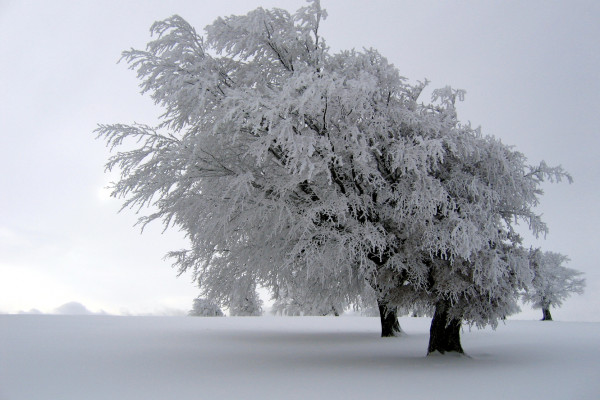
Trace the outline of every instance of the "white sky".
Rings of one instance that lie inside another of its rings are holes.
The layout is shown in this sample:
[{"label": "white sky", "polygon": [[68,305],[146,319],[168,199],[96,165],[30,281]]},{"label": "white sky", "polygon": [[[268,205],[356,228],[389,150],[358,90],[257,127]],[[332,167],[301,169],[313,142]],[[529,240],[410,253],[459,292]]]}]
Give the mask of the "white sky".
[{"label": "white sky", "polygon": [[[34,308],[48,313],[65,303],[76,300],[94,312],[170,314],[188,310],[197,292],[189,276],[176,277],[176,273],[162,258],[167,251],[186,246],[178,232],[162,233],[158,224],[140,235],[132,212],[116,213],[120,206],[103,188],[112,179],[102,172],[108,153],[92,132],[98,123],[153,122],[158,112],[147,97],[140,96],[135,73],[117,62],[123,49],[143,47],[149,40],[149,26],[155,21],[178,13],[199,30],[219,16],[244,13],[259,6],[284,8],[292,12],[305,4],[302,0],[186,1],[0,1],[0,248],[0,312],[14,313]],[[571,267],[585,272],[588,284],[585,295],[569,299],[561,309],[553,311],[554,319],[600,321],[600,273],[595,252],[598,246],[600,161],[597,155],[600,144],[600,3],[596,1],[447,1],[321,0],[329,15],[322,27],[322,34],[332,50],[375,47],[400,69],[400,73],[412,81],[430,79],[432,88],[448,85],[467,90],[466,101],[459,106],[459,116],[526,153],[532,164],[544,159],[550,164],[562,164],[575,177],[575,183],[548,186],[540,207],[551,230],[547,240],[528,243],[571,256]],[[522,318],[537,318],[539,312],[524,308]]]}]

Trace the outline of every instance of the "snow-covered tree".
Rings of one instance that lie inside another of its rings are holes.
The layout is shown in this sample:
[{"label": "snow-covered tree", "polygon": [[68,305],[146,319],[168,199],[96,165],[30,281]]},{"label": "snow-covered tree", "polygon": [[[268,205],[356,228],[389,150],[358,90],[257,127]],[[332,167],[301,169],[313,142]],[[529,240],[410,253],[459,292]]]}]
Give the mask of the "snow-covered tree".
[{"label": "snow-covered tree", "polygon": [[224,316],[224,315],[220,308],[215,304],[207,299],[200,298],[196,298],[193,302],[192,310],[189,311],[188,315],[192,316],[207,317],[220,317]]},{"label": "snow-covered tree", "polygon": [[348,304],[344,297],[347,290],[342,281],[337,288],[325,287],[319,279],[306,279],[302,277],[298,277],[296,281],[288,283],[286,287],[280,287],[277,294],[271,311],[276,315],[299,316],[320,316],[333,315],[338,316],[343,313]]},{"label": "snow-covered tree", "polygon": [[[541,194],[540,183],[572,178],[560,167],[549,167],[544,162],[534,166],[528,165],[525,156],[491,136],[482,136],[479,131],[458,121],[455,106],[456,99],[462,97],[463,92],[447,88],[434,91],[434,104],[423,106],[418,127],[419,140],[439,143],[439,155],[429,153],[432,164],[421,176],[400,176],[396,178],[397,187],[404,183],[408,186],[404,193],[422,197],[418,200],[429,202],[431,208],[418,215],[413,214],[419,207],[411,208],[409,215],[395,233],[402,239],[393,256],[402,261],[401,280],[385,289],[386,295],[391,302],[406,308],[434,310],[429,348],[429,352],[462,351],[459,335],[462,321],[479,326],[496,325],[498,320],[518,310],[518,294],[532,279],[526,252],[521,247],[521,239],[513,227],[520,221],[526,222],[535,235],[546,234],[547,227],[535,212]],[[424,190],[417,186],[422,179],[427,183]],[[395,270],[387,268],[385,272],[393,274]],[[386,282],[395,282],[391,277]]]},{"label": "snow-covered tree", "polygon": [[448,202],[423,231],[425,246],[429,246],[430,260],[426,260],[427,272],[425,288],[435,307],[430,339],[429,352],[462,351],[459,339],[460,321],[479,326],[496,325],[498,320],[518,311],[518,293],[531,281],[531,272],[528,266],[527,254],[520,245],[521,239],[514,229],[516,223],[523,220],[536,235],[545,234],[548,228],[535,212],[541,193],[541,182],[571,179],[560,167],[550,168],[543,162],[536,166],[528,165],[525,156],[494,138],[481,136],[478,131],[459,123],[454,112],[454,102],[461,93],[447,89],[440,93],[445,122],[453,129],[437,129],[449,138],[450,145],[436,174],[447,196]]},{"label": "snow-covered tree", "polygon": [[113,149],[131,138],[139,144],[113,155],[106,167],[120,169],[121,175],[112,194],[125,199],[125,207],[153,206],[153,211],[139,220],[143,224],[162,219],[167,227],[178,226],[189,238],[190,248],[170,253],[180,272],[193,271],[205,296],[229,307],[241,279],[270,289],[277,300],[285,288],[323,288],[324,294],[313,299],[331,298],[357,304],[367,284],[375,293],[382,318],[382,331],[396,320],[397,306],[435,308],[431,334],[437,338],[430,351],[463,351],[460,347],[447,346],[449,340],[456,343],[461,322],[487,325],[515,310],[517,293],[531,278],[530,267],[519,246],[519,238],[512,228],[515,220],[525,220],[536,234],[545,232],[545,226],[532,209],[537,204],[542,180],[568,177],[561,168],[527,165],[524,156],[492,138],[458,121],[454,102],[464,93],[447,88],[435,92],[431,103],[418,102],[425,83],[409,84],[376,50],[346,51],[331,55],[318,29],[326,14],[316,0],[292,14],[280,9],[252,11],[246,15],[220,18],[206,28],[205,38],[178,15],[155,23],[150,30],[157,37],[143,50],[129,50],[122,55],[141,80],[141,86],[163,109],[160,125],[100,125],[97,131]]},{"label": "snow-covered tree", "polygon": [[276,315],[293,316],[328,316],[326,315],[339,316],[344,312],[344,305],[329,302],[325,298],[322,303],[317,303],[311,298],[307,298],[307,293],[299,289],[301,288],[294,288],[295,292],[293,293],[296,295],[289,294],[279,297],[273,304],[271,312]]},{"label": "snow-covered tree", "polygon": [[523,294],[523,300],[532,304],[533,308],[537,308],[542,309],[544,321],[553,320],[549,309],[552,307],[560,307],[565,299],[566,299],[572,294],[583,294],[585,283],[585,279],[580,277],[583,273],[574,269],[568,268],[563,265],[570,261],[568,257],[562,254],[548,251],[543,252],[539,249],[531,250],[530,258],[534,274],[531,284]]},{"label": "snow-covered tree", "polygon": [[[143,218],[142,223],[162,218],[183,228],[192,243],[190,250],[171,253],[181,271],[191,269],[197,274],[200,286],[212,292],[211,298],[225,298],[231,289],[220,279],[223,275],[234,277],[241,266],[246,266],[261,284],[272,288],[295,279],[299,268],[312,276],[325,276],[320,272],[328,267],[327,278],[350,282],[364,280],[365,264],[382,252],[387,240],[396,240],[377,223],[365,223],[365,216],[374,199],[360,194],[358,179],[367,180],[373,165],[362,165],[369,145],[355,125],[359,122],[370,123],[367,118],[377,104],[370,104],[371,96],[382,105],[407,101],[414,96],[413,89],[401,81],[396,70],[375,52],[360,53],[346,52],[331,58],[318,32],[320,20],[325,14],[316,1],[293,16],[282,10],[256,10],[243,17],[220,19],[208,27],[206,42],[179,16],[155,24],[151,30],[159,36],[145,51],[132,50],[123,54],[143,80],[142,88],[166,109],[159,127],[116,125],[101,126],[98,131],[115,147],[127,138],[139,139],[144,145],[137,149],[117,154],[108,165],[121,168],[123,178],[116,184],[114,193],[127,198],[125,206],[145,205],[153,202],[158,211]],[[223,57],[212,57],[208,51],[227,54]],[[354,162],[363,169],[345,170]]]},{"label": "snow-covered tree", "polygon": [[242,284],[236,286],[230,294],[230,298],[228,302],[229,312],[230,316],[261,316],[263,312],[262,307],[262,302],[256,290],[256,284],[252,281],[247,281]]}]

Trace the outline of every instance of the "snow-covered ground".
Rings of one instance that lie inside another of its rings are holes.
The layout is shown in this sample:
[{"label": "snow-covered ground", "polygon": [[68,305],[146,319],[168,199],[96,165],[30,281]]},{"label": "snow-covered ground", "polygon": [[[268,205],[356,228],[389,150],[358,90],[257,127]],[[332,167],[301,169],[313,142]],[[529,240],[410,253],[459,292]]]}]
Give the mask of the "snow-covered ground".
[{"label": "snow-covered ground", "polygon": [[186,399],[440,399],[600,399],[600,323],[509,321],[495,330],[465,330],[462,335],[464,348],[470,357],[437,356],[425,357],[429,320],[420,318],[403,318],[400,322],[406,333],[405,337],[386,339],[378,337],[378,320],[374,318],[350,317],[243,317],[231,318],[78,316],[24,315],[0,315],[0,400],[82,400],[105,399],[117,400]]}]

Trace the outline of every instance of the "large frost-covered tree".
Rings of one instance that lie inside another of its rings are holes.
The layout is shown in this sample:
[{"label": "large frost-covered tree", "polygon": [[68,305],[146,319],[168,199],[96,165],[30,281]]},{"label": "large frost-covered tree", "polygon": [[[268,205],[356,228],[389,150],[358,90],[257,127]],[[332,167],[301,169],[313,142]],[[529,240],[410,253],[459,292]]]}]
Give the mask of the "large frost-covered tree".
[{"label": "large frost-covered tree", "polygon": [[534,276],[530,286],[523,294],[523,300],[532,304],[533,308],[538,308],[543,310],[543,321],[552,320],[550,309],[552,307],[560,307],[563,301],[573,293],[582,294],[585,286],[585,278],[580,278],[582,272],[564,266],[565,263],[569,262],[569,258],[563,254],[547,251],[543,252],[539,249],[531,250],[530,259],[533,269]]},{"label": "large frost-covered tree", "polygon": [[189,238],[190,248],[170,253],[180,272],[192,270],[204,295],[225,305],[231,299],[241,280],[269,288],[277,301],[295,290],[322,288],[324,292],[313,300],[359,302],[368,284],[375,294],[382,317],[382,327],[395,323],[397,306],[435,309],[429,351],[460,351],[459,330],[462,322],[487,325],[515,310],[517,293],[531,280],[531,272],[512,224],[524,219],[536,235],[546,228],[532,209],[538,204],[541,182],[569,176],[560,168],[527,165],[525,157],[494,138],[486,137],[457,119],[455,103],[464,93],[448,88],[435,91],[431,104],[418,102],[425,83],[409,84],[376,50],[330,52],[318,30],[326,14],[316,0],[292,14],[280,9],[252,11],[246,15],[220,18],[206,28],[204,38],[178,15],[155,23],[150,30],[157,37],[143,50],[128,50],[122,55],[141,80],[141,86],[163,109],[160,125],[100,125],[96,132],[114,149],[130,138],[138,143],[114,155],[106,167],[121,169],[121,178],[114,186],[113,196],[125,198],[124,207],[152,206],[153,211],[139,219],[142,224],[162,219],[167,227],[178,226]]}]

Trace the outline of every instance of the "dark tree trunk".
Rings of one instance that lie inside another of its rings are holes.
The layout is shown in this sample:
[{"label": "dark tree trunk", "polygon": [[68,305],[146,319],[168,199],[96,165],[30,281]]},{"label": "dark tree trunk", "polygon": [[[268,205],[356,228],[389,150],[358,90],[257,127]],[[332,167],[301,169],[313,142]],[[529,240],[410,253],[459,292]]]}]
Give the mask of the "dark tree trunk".
[{"label": "dark tree trunk", "polygon": [[428,351],[428,355],[436,351],[442,354],[449,352],[456,352],[462,354],[464,353],[460,341],[461,320],[453,319],[448,322],[448,311],[450,307],[450,302],[446,300],[436,302],[434,317],[433,317],[430,329],[430,337]]},{"label": "dark tree trunk", "polygon": [[378,300],[378,306],[380,315],[381,325],[381,337],[392,337],[399,336],[402,331],[399,324],[397,313],[397,307],[391,307],[385,302],[381,300]]},{"label": "dark tree trunk", "polygon": [[543,316],[542,321],[552,321],[552,318],[549,307],[544,307],[542,308]]}]

